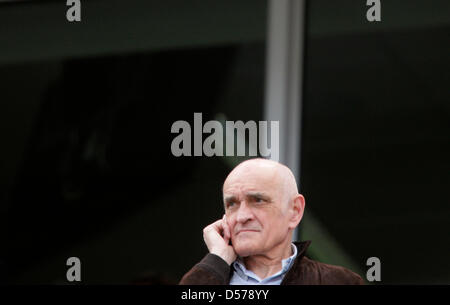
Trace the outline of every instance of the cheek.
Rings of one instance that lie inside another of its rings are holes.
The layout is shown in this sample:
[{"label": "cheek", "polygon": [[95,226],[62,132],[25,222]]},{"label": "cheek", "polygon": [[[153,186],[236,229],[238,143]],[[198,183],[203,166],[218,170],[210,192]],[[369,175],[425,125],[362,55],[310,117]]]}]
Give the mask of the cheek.
[{"label": "cheek", "polygon": [[268,211],[268,213],[261,213],[258,217],[258,221],[266,233],[270,235],[272,233],[276,231],[281,227],[286,226],[287,224],[285,217],[282,217],[278,210],[271,210],[273,211]]},{"label": "cheek", "polygon": [[260,209],[262,210],[255,211],[254,215],[257,222],[264,227],[269,227],[270,229],[271,224],[275,223],[277,221],[278,217],[278,211],[277,211],[273,209]]}]

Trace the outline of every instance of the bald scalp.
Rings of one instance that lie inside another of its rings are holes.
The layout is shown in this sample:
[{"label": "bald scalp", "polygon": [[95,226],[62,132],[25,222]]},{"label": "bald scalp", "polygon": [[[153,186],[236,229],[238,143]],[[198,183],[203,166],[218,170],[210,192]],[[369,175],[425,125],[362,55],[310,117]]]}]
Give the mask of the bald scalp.
[{"label": "bald scalp", "polygon": [[279,190],[282,194],[285,207],[292,199],[298,195],[298,190],[296,180],[294,175],[290,169],[286,166],[278,162],[271,160],[260,158],[255,158],[244,161],[235,167],[229,174],[225,180],[223,186],[222,191],[225,186],[227,182],[235,177],[246,173],[250,171],[256,171],[261,173],[261,175],[267,175],[269,179],[273,180],[273,182],[278,184],[280,189]]}]

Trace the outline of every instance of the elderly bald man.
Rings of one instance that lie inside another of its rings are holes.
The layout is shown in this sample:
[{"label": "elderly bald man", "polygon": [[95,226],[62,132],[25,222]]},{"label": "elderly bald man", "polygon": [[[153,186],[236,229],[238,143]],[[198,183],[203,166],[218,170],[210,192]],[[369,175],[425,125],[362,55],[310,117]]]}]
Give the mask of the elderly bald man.
[{"label": "elderly bald man", "polygon": [[289,168],[277,162],[264,159],[251,159],[241,163],[230,172],[223,185],[223,196],[225,213],[222,218],[204,228],[203,232],[204,242],[210,252],[181,279],[180,284],[194,285],[199,284],[231,285],[262,284],[276,285],[303,284],[363,284],[362,277],[347,269],[314,261],[305,256],[305,252],[311,241],[292,243],[292,233],[302,219],[305,207],[305,199],[298,191],[295,178]]}]

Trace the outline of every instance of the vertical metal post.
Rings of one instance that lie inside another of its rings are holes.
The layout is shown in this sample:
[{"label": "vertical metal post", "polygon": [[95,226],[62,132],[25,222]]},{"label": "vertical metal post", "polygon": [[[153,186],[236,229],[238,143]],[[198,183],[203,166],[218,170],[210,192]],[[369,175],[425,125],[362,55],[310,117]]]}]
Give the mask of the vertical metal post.
[{"label": "vertical metal post", "polygon": [[[300,175],[302,100],[304,38],[305,0],[268,0],[268,26],[266,58],[266,86],[264,110],[264,119],[268,121],[274,120],[279,121],[279,161],[289,167],[295,176],[298,183],[299,190],[301,193]],[[317,259],[325,262],[347,267],[362,274],[359,267],[318,220],[308,211],[302,219],[302,235],[315,240],[309,251]],[[299,239],[297,228],[292,237],[294,241]]]},{"label": "vertical metal post", "polygon": [[[279,145],[279,161],[290,168],[298,181],[300,173],[301,117],[303,57],[305,0],[268,0],[268,28],[266,52],[266,85],[264,111],[264,119],[268,121],[279,121],[279,130],[280,134]],[[297,239],[297,230],[293,234],[293,240]]]}]

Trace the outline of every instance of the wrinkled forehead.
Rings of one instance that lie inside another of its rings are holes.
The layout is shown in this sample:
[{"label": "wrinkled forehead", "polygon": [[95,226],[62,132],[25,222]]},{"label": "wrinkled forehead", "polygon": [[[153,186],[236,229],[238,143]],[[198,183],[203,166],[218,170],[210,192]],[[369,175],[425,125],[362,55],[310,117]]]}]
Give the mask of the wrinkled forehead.
[{"label": "wrinkled forehead", "polygon": [[279,170],[275,166],[263,164],[265,165],[250,166],[246,166],[235,168],[228,176],[225,180],[223,187],[223,195],[239,195],[239,193],[254,191],[260,192],[272,195],[282,192],[283,185]]}]

